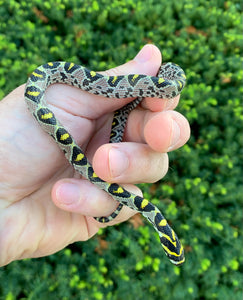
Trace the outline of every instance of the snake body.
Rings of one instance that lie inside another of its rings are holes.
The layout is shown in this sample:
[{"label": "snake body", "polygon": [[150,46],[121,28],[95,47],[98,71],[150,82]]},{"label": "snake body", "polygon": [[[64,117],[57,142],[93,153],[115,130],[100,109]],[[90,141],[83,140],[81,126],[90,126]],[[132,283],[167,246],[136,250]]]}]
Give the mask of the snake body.
[{"label": "snake body", "polygon": [[119,110],[115,112],[111,132],[110,142],[121,142],[125,126],[129,112],[133,109],[141,102],[144,97],[152,97],[169,99],[174,97],[180,93],[185,85],[186,79],[184,71],[177,65],[172,63],[162,64],[157,76],[150,76],[138,74],[119,76],[105,76],[73,63],[65,62],[51,62],[38,67],[30,76],[27,82],[25,92],[25,98],[28,108],[43,129],[54,138],[55,141],[62,150],[73,168],[95,185],[106,192],[119,202],[117,210],[107,217],[94,218],[100,222],[108,222],[114,219],[121,209],[124,204],[141,213],[153,226],[159,235],[161,243],[165,253],[173,264],[180,265],[184,262],[184,250],[177,236],[157,207],[144,198],[136,195],[126,190],[118,184],[105,182],[96,175],[91,165],[87,159],[83,151],[75,141],[71,135],[62,125],[51,110],[49,109],[45,99],[45,92],[48,86],[55,83],[62,83],[77,87],[92,94],[104,96],[108,98],[124,98],[135,97],[136,99]]}]

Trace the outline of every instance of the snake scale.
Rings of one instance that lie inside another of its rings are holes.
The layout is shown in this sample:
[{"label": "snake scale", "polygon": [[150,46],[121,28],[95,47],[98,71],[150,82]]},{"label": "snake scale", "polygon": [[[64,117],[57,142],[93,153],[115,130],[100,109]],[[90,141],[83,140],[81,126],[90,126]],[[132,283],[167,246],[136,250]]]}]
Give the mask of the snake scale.
[{"label": "snake scale", "polygon": [[105,182],[96,175],[91,165],[87,159],[83,151],[75,141],[71,135],[62,125],[51,110],[49,109],[45,99],[45,92],[48,86],[55,83],[62,83],[74,86],[90,93],[116,99],[134,97],[134,100],[119,110],[115,112],[112,124],[110,142],[121,142],[129,112],[135,108],[140,103],[144,97],[153,97],[167,99],[177,96],[182,90],[185,85],[186,79],[184,71],[177,65],[173,63],[162,64],[158,72],[157,76],[149,76],[140,74],[136,74],[116,76],[104,76],[79,65],[68,62],[51,62],[38,67],[30,76],[27,82],[25,90],[25,98],[28,108],[43,129],[45,131],[52,136],[74,169],[98,187],[106,192],[119,202],[117,210],[107,217],[96,217],[95,219],[100,222],[108,222],[112,220],[117,216],[123,205],[125,205],[139,212],[151,223],[159,235],[161,243],[165,253],[173,264],[180,265],[185,261],[184,254],[184,250],[176,234],[157,207],[144,198],[136,195],[126,190],[118,184]]}]

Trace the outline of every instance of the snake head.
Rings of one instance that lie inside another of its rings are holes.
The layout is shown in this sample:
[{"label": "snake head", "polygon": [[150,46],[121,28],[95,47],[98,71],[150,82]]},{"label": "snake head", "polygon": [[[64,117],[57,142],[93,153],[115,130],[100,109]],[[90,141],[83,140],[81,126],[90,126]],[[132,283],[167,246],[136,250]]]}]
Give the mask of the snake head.
[{"label": "snake head", "polygon": [[167,256],[172,263],[178,266],[184,263],[185,259],[184,254],[184,250],[177,236],[172,228],[167,224],[166,225],[167,228],[163,228],[163,232],[160,236],[160,240],[163,248]]}]

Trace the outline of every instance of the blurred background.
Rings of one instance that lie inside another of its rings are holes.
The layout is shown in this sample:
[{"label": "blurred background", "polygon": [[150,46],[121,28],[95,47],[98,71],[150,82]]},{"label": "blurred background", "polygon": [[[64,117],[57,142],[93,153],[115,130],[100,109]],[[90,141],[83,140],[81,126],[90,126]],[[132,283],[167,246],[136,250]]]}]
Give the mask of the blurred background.
[{"label": "blurred background", "polygon": [[139,214],[126,223],[102,230],[88,242],[76,243],[49,257],[14,262],[0,269],[0,299],[8,300],[21,299],[88,299],[100,300],[105,299],[124,300],[142,299],[185,300],[242,299],[242,106],[242,21],[240,1],[172,0],[168,1],[154,0],[122,1],[58,0],[6,1],[0,0],[0,99],[16,87],[26,82],[29,74],[38,66],[49,61],[62,60],[76,63],[97,71],[111,68],[132,59],[145,43],[152,43],[159,47],[163,55],[163,61],[172,61],[178,64],[186,71],[187,85],[183,92],[177,110],[187,117],[191,125],[192,135],[188,143],[180,149],[170,154],[170,169],[165,178],[156,184],[141,184],[145,196],[160,208],[179,236],[185,248],[186,262],[180,269],[172,265],[166,258],[153,228]]}]

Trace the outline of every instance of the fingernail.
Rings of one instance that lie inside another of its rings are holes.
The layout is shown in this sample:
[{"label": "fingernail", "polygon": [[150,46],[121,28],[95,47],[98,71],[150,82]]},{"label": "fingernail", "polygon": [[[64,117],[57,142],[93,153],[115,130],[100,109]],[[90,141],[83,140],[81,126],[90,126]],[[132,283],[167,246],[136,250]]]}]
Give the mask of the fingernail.
[{"label": "fingernail", "polygon": [[139,52],[135,57],[134,60],[140,63],[143,63],[150,60],[152,56],[152,51],[153,51],[151,46],[149,45],[145,45]]},{"label": "fingernail", "polygon": [[181,131],[179,126],[177,122],[173,119],[172,120],[172,131],[171,144],[169,148],[168,149],[169,151],[172,150],[179,141],[180,139]]},{"label": "fingernail", "polygon": [[64,183],[58,187],[56,191],[56,197],[59,203],[63,205],[68,206],[73,204],[77,204],[79,201],[81,196],[80,191],[80,190],[77,185],[70,183]]},{"label": "fingernail", "polygon": [[[117,149],[113,147],[110,151],[109,154],[109,162],[110,170],[112,178],[118,177],[119,176],[127,169],[129,165],[129,161],[128,158],[125,153],[120,151]],[[115,169],[114,167],[115,165]]]}]

